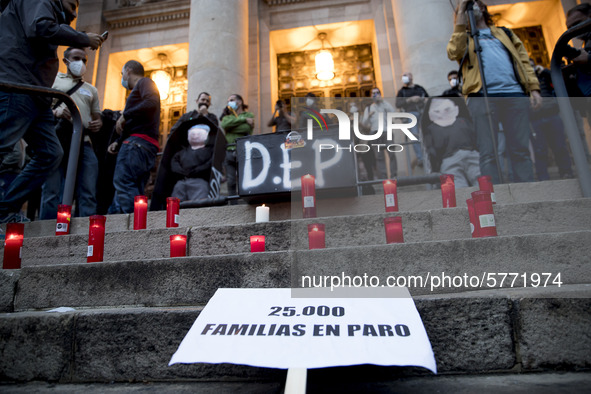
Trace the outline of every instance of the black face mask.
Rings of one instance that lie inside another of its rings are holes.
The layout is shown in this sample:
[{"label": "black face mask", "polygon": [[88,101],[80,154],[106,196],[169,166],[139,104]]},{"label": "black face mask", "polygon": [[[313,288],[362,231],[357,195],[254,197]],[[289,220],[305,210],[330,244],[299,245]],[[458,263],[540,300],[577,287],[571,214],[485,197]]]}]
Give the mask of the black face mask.
[{"label": "black face mask", "polygon": [[58,20],[61,24],[65,24],[70,25],[73,20],[75,19],[75,15],[67,14],[64,10],[62,0],[59,0],[59,4],[60,10],[58,13]]}]

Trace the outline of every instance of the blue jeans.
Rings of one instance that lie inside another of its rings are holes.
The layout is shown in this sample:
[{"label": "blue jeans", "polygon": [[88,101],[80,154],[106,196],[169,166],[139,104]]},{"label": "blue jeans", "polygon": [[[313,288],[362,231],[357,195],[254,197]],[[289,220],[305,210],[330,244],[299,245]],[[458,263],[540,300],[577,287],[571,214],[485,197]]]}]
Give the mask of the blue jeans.
[{"label": "blue jeans", "polygon": [[[423,160],[422,150],[421,143],[421,137],[419,127],[420,122],[421,118],[421,114],[418,112],[408,112],[416,116],[417,120],[417,125],[410,129],[410,131],[414,136],[418,138],[418,141],[413,141],[416,142],[412,144],[413,149],[417,158],[418,162],[422,162]],[[409,122],[410,124],[410,119]]]},{"label": "blue jeans", "polygon": [[118,153],[113,182],[115,193],[112,204],[109,208],[109,214],[120,213],[133,213],[134,209],[134,200],[135,196],[144,194],[144,188],[149,178],[150,172],[154,165],[157,152],[157,147],[141,138],[132,136],[126,139],[123,143]]},{"label": "blue jeans", "polygon": [[[534,182],[533,168],[529,151],[529,109],[530,103],[528,97],[522,94],[518,96],[506,97],[489,97],[489,102],[492,115],[494,138],[498,142],[498,132],[497,123],[502,123],[506,141],[506,148],[513,176],[514,182]],[[490,175],[493,183],[498,184],[500,180],[498,174],[494,152],[492,135],[483,97],[470,97],[467,104],[473,119],[477,137],[477,143],[480,156],[480,167],[482,175]]]},{"label": "blue jeans", "polygon": [[15,212],[19,212],[22,205],[27,199],[30,193],[39,188],[45,181],[47,174],[56,170],[63,156],[63,151],[55,132],[54,118],[49,104],[36,100],[31,96],[21,94],[0,92],[0,159],[11,152],[18,141],[22,138],[26,141],[32,154],[31,159],[17,177],[13,180],[0,203],[0,216]]},{"label": "blue jeans", "polygon": [[[98,161],[90,143],[86,142],[82,142],[82,148],[79,161],[76,180],[75,195],[76,202],[74,216],[79,217],[86,217],[96,214],[97,202],[96,198],[97,190],[98,166]],[[49,175],[42,188],[41,207],[39,216],[41,220],[55,219],[57,216],[57,205],[62,203],[67,167],[67,161],[63,160],[62,165],[55,171]]]}]

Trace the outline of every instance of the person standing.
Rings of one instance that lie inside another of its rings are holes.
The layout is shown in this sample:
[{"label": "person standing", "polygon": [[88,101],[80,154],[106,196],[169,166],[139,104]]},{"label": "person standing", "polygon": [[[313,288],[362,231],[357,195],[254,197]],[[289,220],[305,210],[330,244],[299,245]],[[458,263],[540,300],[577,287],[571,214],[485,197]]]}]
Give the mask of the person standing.
[{"label": "person standing", "polygon": [[221,119],[221,125],[226,135],[226,140],[228,145],[226,149],[226,153],[225,164],[229,195],[235,195],[238,193],[237,186],[237,174],[238,166],[236,154],[236,147],[235,143],[237,138],[250,135],[254,128],[254,115],[250,112],[246,111],[248,107],[243,101],[242,97],[237,94],[233,94],[228,99],[227,105],[223,112]]},{"label": "person standing", "polygon": [[[486,5],[480,0],[474,1],[473,12],[480,39],[482,65],[478,61],[473,38],[469,34],[468,18],[466,10],[469,0],[461,0],[456,10],[455,27],[447,46],[448,59],[460,62],[464,80],[462,93],[468,97],[467,104],[473,119],[477,135],[477,144],[480,155],[480,166],[482,175],[490,175],[494,184],[500,182],[494,150],[492,132],[496,143],[498,132],[497,124],[502,124],[506,140],[506,150],[508,154],[514,182],[530,182],[534,180],[533,168],[529,151],[529,107],[538,108],[541,104],[540,86],[534,71],[529,62],[529,57],[523,44],[517,36],[508,29],[494,26]],[[487,90],[491,112],[487,115],[483,89]],[[481,65],[486,79],[486,86],[483,86],[480,74]]]},{"label": "person standing", "polygon": [[[68,26],[77,16],[78,0],[11,0],[0,15],[0,81],[44,87],[51,87],[55,80],[58,70],[57,45],[98,48],[104,40],[99,34],[79,32]],[[64,152],[55,133],[53,115],[50,107],[51,99],[26,94],[0,92],[0,161],[13,150],[15,145],[23,138],[33,153],[31,159],[16,178],[12,181],[0,203],[0,223],[27,221],[20,212],[21,207],[31,193],[38,189],[46,179],[47,174],[58,168]]]},{"label": "person standing", "polygon": [[197,109],[186,113],[182,115],[179,119],[172,127],[170,131],[170,136],[184,123],[188,121],[195,119],[200,116],[204,116],[214,124],[219,125],[218,119],[216,115],[207,111],[211,104],[211,95],[206,92],[202,92],[198,94],[198,98],[196,101],[197,105]]},{"label": "person standing", "polygon": [[129,95],[123,112],[116,123],[115,130],[121,137],[109,146],[108,151],[112,154],[117,154],[117,159],[113,181],[115,189],[115,194],[109,210],[109,214],[120,213],[132,213],[134,209],[134,200],[135,196],[144,194],[144,189],[155,162],[156,155],[159,150],[158,142],[160,119],[160,96],[156,85],[150,78],[144,77],[144,68],[141,63],[131,59],[123,66],[121,84],[126,89],[131,91]]},{"label": "person standing", "polygon": [[[415,115],[418,121],[419,120],[425,104],[425,102],[429,96],[426,90],[421,86],[413,83],[413,75],[409,71],[403,74],[402,79],[403,87],[397,92],[396,106],[406,112]],[[418,165],[422,167],[423,165],[423,157],[420,143],[414,143],[413,147]],[[411,133],[420,140],[419,121],[415,126],[410,129]]]},{"label": "person standing", "polygon": [[[91,142],[90,133],[98,133],[102,126],[101,112],[97,89],[82,79],[86,71],[87,55],[85,51],[79,48],[69,47],[64,53],[64,62],[67,67],[67,73],[59,73],[52,88],[65,92],[75,89],[70,95],[79,109],[83,127],[83,139],[80,152],[75,191],[76,205],[74,216],[90,216],[96,214],[97,200],[96,201],[98,170],[98,161]],[[52,110],[58,122],[57,132],[65,153],[60,166],[57,170],[49,174],[47,179],[42,188],[40,219],[55,219],[57,215],[57,208],[62,199],[67,168],[69,145],[73,129],[70,111],[63,103]]]},{"label": "person standing", "polygon": [[[379,119],[382,118],[382,135],[377,139],[376,144],[388,145],[386,129],[386,117],[388,112],[394,113],[396,111],[389,102],[383,100],[380,89],[375,86],[371,91],[373,102],[365,108],[362,119],[362,124],[371,131],[371,134],[377,134],[379,130]],[[376,160],[378,173],[381,179],[394,179],[397,175],[397,163],[395,153],[390,152],[385,148],[377,153]],[[386,163],[386,155],[388,156],[389,162],[389,177]],[[370,168],[371,158],[367,158],[367,168]],[[367,154],[375,155],[371,149]],[[373,172],[371,172],[371,178],[373,179]]]},{"label": "person standing", "polygon": [[268,127],[276,126],[274,133],[275,132],[287,132],[291,131],[292,126],[295,122],[295,117],[291,116],[288,112],[286,108],[285,104],[283,100],[277,100],[275,107],[275,110],[271,119],[268,123]]}]

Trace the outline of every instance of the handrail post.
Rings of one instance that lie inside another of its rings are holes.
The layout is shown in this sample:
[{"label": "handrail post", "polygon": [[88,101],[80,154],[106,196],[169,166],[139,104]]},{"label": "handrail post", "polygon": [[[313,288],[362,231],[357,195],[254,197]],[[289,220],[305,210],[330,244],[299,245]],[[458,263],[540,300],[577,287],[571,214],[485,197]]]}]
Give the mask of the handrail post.
[{"label": "handrail post", "polygon": [[553,83],[566,133],[569,141],[582,193],[584,197],[591,197],[591,172],[582,141],[578,132],[578,128],[561,70],[563,55],[569,41],[573,38],[585,32],[591,31],[591,19],[566,31],[559,39],[553,52],[551,63],[551,74]]}]

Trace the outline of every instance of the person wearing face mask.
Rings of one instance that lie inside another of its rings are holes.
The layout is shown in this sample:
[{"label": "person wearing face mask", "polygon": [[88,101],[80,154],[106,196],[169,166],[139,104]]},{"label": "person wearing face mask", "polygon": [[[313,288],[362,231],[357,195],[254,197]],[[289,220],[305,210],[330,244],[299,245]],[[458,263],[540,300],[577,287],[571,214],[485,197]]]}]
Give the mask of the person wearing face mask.
[{"label": "person wearing face mask", "polygon": [[[409,71],[403,74],[402,79],[403,87],[397,92],[396,106],[403,111],[415,115],[419,120],[423,110],[425,102],[429,96],[426,90],[422,86],[413,83],[413,75]],[[412,144],[416,157],[416,161],[413,161],[413,169],[416,164],[422,167],[423,165],[423,157],[420,142]],[[417,125],[410,129],[411,133],[420,140],[420,134],[419,125],[417,122]]]},{"label": "person wearing face mask", "polygon": [[461,90],[458,71],[457,70],[453,70],[448,73],[447,79],[450,85],[450,88],[446,90],[442,93],[442,96],[447,97],[463,97]]},{"label": "person wearing face mask", "polygon": [[113,200],[108,212],[112,214],[117,213],[131,213],[134,209],[134,200],[135,196],[144,194],[144,188],[149,178],[150,172],[154,165],[156,156],[159,150],[160,104],[160,96],[156,84],[149,78],[144,76],[144,68],[141,63],[131,59],[123,66],[121,84],[126,89],[131,91],[127,99],[124,111],[117,121],[115,130],[121,137],[109,146],[108,152],[117,156],[113,182],[115,193]]},{"label": "person wearing face mask", "polygon": [[[498,125],[502,124],[506,140],[505,148],[510,160],[513,180],[517,182],[530,182],[534,180],[533,168],[529,150],[529,107],[537,108],[542,104],[539,82],[529,62],[529,57],[521,40],[507,28],[495,26],[486,5],[481,0],[473,1],[473,13],[481,47],[481,65],[475,49],[474,39],[469,33],[469,22],[467,12],[468,0],[460,0],[456,9],[455,27],[447,46],[448,59],[459,61],[463,79],[462,93],[468,97],[467,102],[477,133],[477,143],[480,154],[480,168],[482,174],[491,176],[493,183],[499,183],[500,179],[494,147],[497,143]],[[488,96],[489,114],[484,97],[484,88]],[[485,76],[486,86],[482,86],[481,67]]]},{"label": "person wearing face mask", "polygon": [[[87,56],[85,51],[79,48],[69,47],[64,53],[63,61],[67,67],[67,73],[58,73],[52,88],[65,92],[75,89],[70,95],[79,109],[83,127],[83,139],[80,152],[75,191],[76,205],[74,216],[90,216],[96,214],[97,199],[96,201],[98,169],[98,161],[91,143],[90,134],[99,132],[102,126],[101,113],[97,89],[82,79],[86,69]],[[56,131],[64,152],[64,156],[58,169],[49,174],[47,179],[42,188],[42,193],[40,215],[41,220],[55,219],[57,215],[57,209],[62,199],[69,152],[69,148],[73,129],[70,112],[65,105],[54,100],[54,116],[58,120]]]},{"label": "person wearing face mask", "polygon": [[421,119],[425,147],[431,166],[432,171],[454,175],[455,187],[477,186],[477,180],[480,175],[479,154],[476,148],[476,137],[472,122],[465,104],[462,98],[450,97],[436,97],[427,102],[425,109],[426,116]]},{"label": "person wearing face mask", "polygon": [[229,196],[237,195],[237,172],[238,166],[236,154],[236,147],[235,142],[237,138],[246,136],[252,134],[254,127],[254,116],[251,112],[245,111],[248,107],[244,102],[241,96],[237,94],[233,94],[228,99],[227,105],[223,112],[221,119],[221,125],[226,135],[227,146],[226,151],[226,158],[224,163],[226,170],[226,174]]},{"label": "person wearing face mask", "polygon": [[[387,101],[382,99],[380,88],[374,87],[371,92],[372,96],[372,103],[365,108],[361,120],[362,125],[371,131],[371,134],[377,134],[379,127],[379,120],[381,116],[384,125],[386,125],[386,117],[388,112],[392,113],[396,112],[393,106]],[[381,179],[391,179],[397,177],[397,161],[394,152],[390,152],[386,148],[374,153],[372,150],[366,153],[374,155],[378,173]],[[382,127],[384,131],[379,139],[374,142],[377,144],[383,144],[388,145],[393,142],[387,141],[387,134],[385,131],[385,126]],[[387,170],[386,161],[386,154],[389,160],[389,170]]]},{"label": "person wearing face mask", "polygon": [[[98,48],[103,40],[99,34],[79,32],[68,26],[76,17],[78,0],[11,0],[0,15],[0,80],[9,83],[18,83],[50,88],[54,82],[58,71],[57,45]],[[55,133],[53,115],[50,108],[51,100],[21,93],[12,93],[0,92],[0,162],[23,137],[33,153],[30,161],[21,172],[12,182],[0,204],[0,223],[27,220],[20,213],[20,208],[30,194],[39,188],[45,180],[48,173],[55,170],[61,162],[63,151]]]},{"label": "person wearing face mask", "polygon": [[[307,108],[309,108],[316,112],[320,111],[317,105],[317,100],[316,102],[317,96],[313,93],[310,92],[306,94],[304,102],[305,104],[304,109],[299,112],[297,119],[298,125],[298,129],[305,130],[307,127],[308,119],[312,119],[310,112]],[[327,123],[329,123],[329,119],[327,116]]]}]

